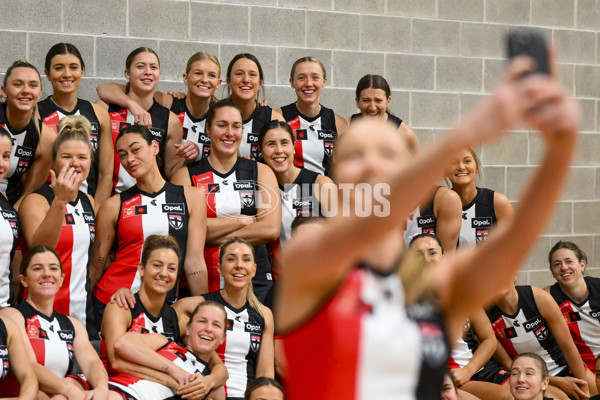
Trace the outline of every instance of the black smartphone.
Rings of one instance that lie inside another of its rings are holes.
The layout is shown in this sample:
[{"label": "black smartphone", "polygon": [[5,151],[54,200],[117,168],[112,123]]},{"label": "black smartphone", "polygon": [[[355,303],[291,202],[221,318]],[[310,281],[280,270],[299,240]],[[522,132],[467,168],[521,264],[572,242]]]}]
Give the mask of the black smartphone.
[{"label": "black smartphone", "polygon": [[550,74],[549,63],[548,50],[545,38],[539,33],[532,31],[516,30],[514,31],[510,31],[507,37],[507,54],[509,59],[521,55],[525,55],[534,59],[536,63],[536,70],[532,73],[537,73]]}]

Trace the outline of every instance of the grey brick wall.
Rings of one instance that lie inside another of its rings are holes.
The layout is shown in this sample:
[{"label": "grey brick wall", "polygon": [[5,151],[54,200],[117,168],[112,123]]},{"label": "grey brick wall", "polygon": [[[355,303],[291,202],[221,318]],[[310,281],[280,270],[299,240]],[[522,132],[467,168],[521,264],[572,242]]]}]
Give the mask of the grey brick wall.
[{"label": "grey brick wall", "polygon": [[[14,59],[27,58],[43,70],[44,52],[57,41],[71,41],[81,49],[88,67],[80,92],[81,97],[96,100],[95,86],[103,82],[123,79],[124,59],[133,48],[144,45],[154,48],[161,55],[162,79],[159,89],[185,90],[180,78],[188,56],[199,49],[217,54],[225,69],[231,57],[241,51],[254,52],[263,63],[268,101],[274,108],[291,102],[295,96],[288,84],[289,68],[296,57],[314,55],[323,61],[328,70],[328,86],[323,95],[322,102],[346,117],[355,111],[353,90],[359,77],[366,73],[384,74],[393,88],[392,109],[413,127],[423,142],[431,141],[450,123],[488,93],[503,68],[503,34],[512,26],[535,26],[560,46],[561,78],[582,104],[583,118],[581,144],[568,188],[560,204],[555,218],[521,273],[520,281],[543,285],[551,282],[546,260],[547,251],[556,240],[566,238],[576,241],[589,253],[591,274],[599,275],[596,267],[600,266],[600,156],[599,114],[600,67],[598,63],[598,22],[600,15],[600,0],[204,0],[0,0],[0,76]],[[541,142],[535,135],[522,130],[499,143],[480,150],[487,174],[482,184],[505,193],[514,201],[541,153]],[[45,96],[49,85],[45,82]]]}]

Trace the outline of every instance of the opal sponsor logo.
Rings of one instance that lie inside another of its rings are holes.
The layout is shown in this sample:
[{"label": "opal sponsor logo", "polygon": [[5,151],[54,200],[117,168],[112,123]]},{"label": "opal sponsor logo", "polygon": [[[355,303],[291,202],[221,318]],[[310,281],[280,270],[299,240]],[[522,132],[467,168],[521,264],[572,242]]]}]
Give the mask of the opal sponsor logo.
[{"label": "opal sponsor logo", "polygon": [[318,139],[320,140],[324,140],[333,141],[336,139],[336,135],[334,132],[330,131],[323,130],[319,130],[318,133]]},{"label": "opal sponsor logo", "polygon": [[34,157],[34,153],[35,153],[34,149],[27,148],[22,146],[17,146],[15,153],[19,158],[29,159],[33,159]]},{"label": "opal sponsor logo", "polygon": [[245,332],[262,332],[262,327],[258,324],[250,322],[245,322]]},{"label": "opal sponsor logo", "polygon": [[64,330],[62,331],[58,331],[58,334],[61,340],[66,341],[72,341],[74,338],[74,332],[71,330]]},{"label": "opal sponsor logo", "polygon": [[492,218],[490,217],[475,217],[471,219],[472,228],[481,228],[483,227],[488,228],[492,226]]},{"label": "opal sponsor logo", "polygon": [[241,190],[254,190],[255,188],[255,183],[251,181],[241,181],[237,182],[233,182],[233,186],[234,190],[238,191]]},{"label": "opal sponsor logo", "polygon": [[6,210],[2,210],[2,217],[6,220],[15,220],[17,219],[17,215],[15,211]]},{"label": "opal sponsor logo", "polygon": [[435,217],[433,216],[424,216],[422,217],[418,217],[417,219],[417,223],[418,227],[423,228],[421,227],[432,225],[436,223]]},{"label": "opal sponsor logo", "polygon": [[165,213],[185,214],[185,210],[184,205],[183,203],[167,203],[162,205],[162,212]]}]

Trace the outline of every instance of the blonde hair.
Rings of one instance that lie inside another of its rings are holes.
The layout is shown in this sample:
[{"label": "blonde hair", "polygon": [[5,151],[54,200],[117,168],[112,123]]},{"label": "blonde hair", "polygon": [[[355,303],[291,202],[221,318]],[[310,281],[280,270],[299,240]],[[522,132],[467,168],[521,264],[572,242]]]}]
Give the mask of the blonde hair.
[{"label": "blonde hair", "polygon": [[[234,237],[221,244],[219,248],[219,265],[221,265],[226,249],[231,245],[237,243],[243,244],[249,247],[251,251],[253,262],[255,258],[255,252],[254,247],[249,242],[242,238],[238,237]],[[250,280],[247,293],[247,301],[264,319],[264,315],[262,311],[262,303],[259,301],[254,293],[253,288],[252,282]]]},{"label": "blonde hair", "polygon": [[[42,86],[41,78],[38,69],[26,60],[20,59],[13,62],[10,67],[6,71],[3,82],[3,86],[6,87],[8,79],[12,72],[16,68],[26,68],[33,69],[37,74],[39,79],[40,89]],[[31,120],[33,120],[35,128],[39,136],[41,136],[41,119],[39,112],[38,106],[36,102],[32,110]],[[6,98],[2,98],[2,102],[6,102]],[[38,120],[40,123],[34,123]]]},{"label": "blonde hair", "polygon": [[433,283],[433,266],[425,262],[423,258],[418,256],[415,250],[407,249],[401,260],[397,273],[402,283],[404,290],[406,307],[420,301],[426,301],[432,304],[438,304],[439,302],[434,290]]},{"label": "blonde hair", "polygon": [[313,62],[318,64],[322,70],[323,74],[323,78],[325,79],[327,78],[326,69],[323,63],[319,60],[318,59],[311,56],[308,56],[300,58],[294,62],[291,68],[290,75],[290,80],[294,81],[294,73],[296,68],[300,63],[307,62]]},{"label": "blonde hair", "polygon": [[90,140],[91,124],[87,118],[81,115],[67,115],[61,119],[57,125],[57,136],[52,149],[53,161],[57,157],[59,148],[64,142],[72,140],[81,141],[86,144],[90,151],[90,155],[93,159],[94,154],[93,147]]},{"label": "blonde hair", "polygon": [[[219,61],[217,57],[211,53],[203,52],[195,52],[188,60],[186,66],[185,73],[188,74],[193,64],[198,61],[205,60],[209,60],[213,62],[217,65],[218,68],[219,78],[221,74],[221,66]],[[211,97],[210,104],[214,104],[219,100],[214,94]]]}]

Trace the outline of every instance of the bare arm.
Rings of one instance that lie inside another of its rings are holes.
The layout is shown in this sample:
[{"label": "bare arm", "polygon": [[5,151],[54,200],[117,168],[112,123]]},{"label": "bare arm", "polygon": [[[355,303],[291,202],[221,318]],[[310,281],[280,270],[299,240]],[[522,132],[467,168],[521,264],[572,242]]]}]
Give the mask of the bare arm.
[{"label": "bare arm", "polygon": [[52,148],[56,135],[56,131],[43,124],[42,125],[40,140],[36,149],[35,158],[34,162],[27,172],[23,184],[23,189],[21,197],[15,204],[14,207],[17,211],[21,202],[26,195],[37,189],[46,181],[52,162]]},{"label": "bare arm", "polygon": [[457,252],[456,256],[447,258],[448,264],[439,269],[440,273],[433,277],[442,303],[453,304],[454,316],[462,320],[471,312],[472,308],[491,300],[501,289],[508,286],[519,268],[543,231],[554,210],[569,172],[571,161],[575,153],[579,123],[579,111],[575,102],[567,98],[556,76],[544,76],[536,75],[522,81],[528,83],[526,100],[539,107],[528,114],[527,120],[532,127],[541,131],[546,143],[546,149],[541,165],[525,189],[513,218],[509,218],[504,224],[499,224],[484,243],[477,247]]},{"label": "bare arm", "polygon": [[0,310],[0,314],[5,320],[9,319],[16,325],[22,339],[27,357],[31,363],[38,381],[40,390],[49,394],[60,394],[64,395],[69,399],[83,398],[83,392],[79,386],[69,379],[61,378],[44,366],[38,363],[33,349],[25,331],[25,321],[22,314],[18,310],[11,308],[5,308]]},{"label": "bare arm", "polygon": [[455,192],[447,188],[440,187],[437,191],[434,198],[434,214],[436,218],[436,234],[442,243],[445,253],[451,253],[455,251],[460,233],[462,222],[462,204],[459,195]]},{"label": "bare arm", "polygon": [[96,207],[99,208],[105,200],[110,197],[112,189],[112,181],[114,165],[114,149],[112,137],[112,132],[110,118],[106,109],[97,104],[93,104],[93,108],[100,123],[100,129],[98,142],[99,150],[97,185],[95,196]]},{"label": "bare arm", "polygon": [[73,345],[73,349],[77,363],[80,367],[86,378],[93,388],[93,392],[108,396],[108,375],[98,354],[91,344],[84,326],[79,321],[74,318],[69,317],[75,329],[75,337]]},{"label": "bare arm", "polygon": [[398,130],[399,133],[404,136],[407,142],[412,154],[416,154],[419,150],[419,143],[418,138],[414,131],[403,121]]},{"label": "bare arm", "polygon": [[510,202],[507,197],[503,194],[498,192],[494,192],[494,209],[498,223],[504,223],[513,216],[514,212],[513,208]]},{"label": "bare arm", "polygon": [[[531,106],[521,93],[525,84],[531,84],[529,80],[516,80],[517,75],[531,68],[530,60],[519,59],[511,63],[506,77],[497,88],[495,94],[487,98],[485,102],[464,118],[456,128],[416,155],[415,159],[389,181],[389,194],[385,197],[391,206],[387,218],[380,218],[374,213],[367,217],[338,215],[328,218],[325,224],[312,224],[296,234],[288,243],[283,258],[282,277],[280,281],[278,322],[283,330],[306,317],[322,300],[324,295],[337,287],[364,251],[376,244],[393,229],[399,229],[407,216],[430,191],[436,182],[443,177],[445,170],[456,153],[461,149],[500,137],[507,130],[520,123],[527,111]],[[461,314],[464,321],[469,312]],[[380,129],[388,129],[382,124]],[[335,242],[329,239],[336,236]]]},{"label": "bare arm", "polygon": [[99,210],[96,219],[96,233],[90,261],[89,275],[91,288],[95,287],[103,272],[106,261],[114,241],[116,232],[115,229],[120,206],[120,195],[115,195],[105,201]]},{"label": "bare arm", "polygon": [[195,307],[200,303],[204,301],[204,296],[190,296],[177,300],[171,307],[176,311],[178,318],[180,330],[183,339],[185,335],[186,329],[187,324],[192,313]]},{"label": "bare arm", "polygon": [[[232,237],[240,237],[245,239],[254,245],[266,243],[276,240],[279,236],[281,225],[281,205],[279,191],[277,181],[274,174],[270,168],[263,164],[258,163],[258,189],[257,210],[256,222],[247,225],[228,234],[214,241],[215,244],[220,244]],[[210,231],[211,225],[209,222],[209,235],[213,235]]]},{"label": "bare arm", "polygon": [[183,166],[184,159],[177,155],[177,149],[175,145],[181,144],[183,131],[181,123],[178,117],[173,113],[169,111],[169,116],[167,137],[164,146],[165,146],[164,153],[164,170],[167,180],[179,169]]},{"label": "bare arm", "polygon": [[39,245],[45,245],[55,249],[59,239],[64,218],[66,205],[78,195],[79,188],[82,182],[86,178],[75,173],[73,168],[63,168],[57,177],[54,170],[50,170],[51,183],[54,194],[54,198],[51,204],[41,195],[34,193],[29,194],[22,203],[21,221],[24,235],[30,248]]},{"label": "bare arm", "polygon": [[349,123],[346,119],[342,117],[337,114],[334,114],[335,120],[336,129],[338,137],[344,134],[347,129],[348,129]]},{"label": "bare arm", "polygon": [[[497,340],[487,316],[482,308],[481,308],[469,317],[471,325],[479,341],[479,345],[472,358],[468,364],[464,367],[450,370],[453,375],[458,386],[461,386],[468,382],[474,374],[482,368],[492,357],[496,349]],[[456,343],[454,342],[451,337],[451,343]]]},{"label": "bare arm", "polygon": [[204,248],[206,232],[206,206],[205,195],[200,189],[193,187],[185,187],[185,195],[189,211],[188,233],[186,249],[186,254],[183,266],[190,290],[192,295],[200,295],[208,292],[208,280],[207,269],[204,257]]},{"label": "bare arm", "polygon": [[265,322],[265,328],[262,334],[261,344],[256,369],[256,377],[264,376],[270,378],[274,378],[274,344],[273,340],[274,328],[273,316],[271,311],[267,306],[262,306]]},{"label": "bare arm", "polygon": [[281,113],[275,110],[272,111],[271,120],[278,120],[284,122],[286,122]]},{"label": "bare arm", "polygon": [[13,321],[6,317],[1,318],[5,325],[8,333],[7,344],[9,360],[11,371],[18,381],[20,386],[19,400],[32,400],[37,398],[38,392],[38,383],[33,366],[27,354],[22,335],[18,328]]},{"label": "bare arm", "polygon": [[535,300],[541,315],[546,321],[548,326],[561,350],[564,357],[574,377],[581,381],[578,381],[573,378],[566,379],[551,379],[551,384],[557,386],[561,389],[571,398],[584,399],[589,398],[589,389],[587,384],[586,367],[574,343],[568,327],[561,312],[559,307],[551,295],[536,287],[532,287]]},{"label": "bare arm", "polygon": [[127,328],[131,322],[131,315],[129,309],[123,309],[112,303],[107,305],[103,318],[102,325],[102,335],[105,340],[107,354],[111,367],[120,372],[145,379],[148,379],[177,390],[178,383],[166,373],[130,360],[122,357],[116,350],[115,344],[117,340],[126,333]]}]

